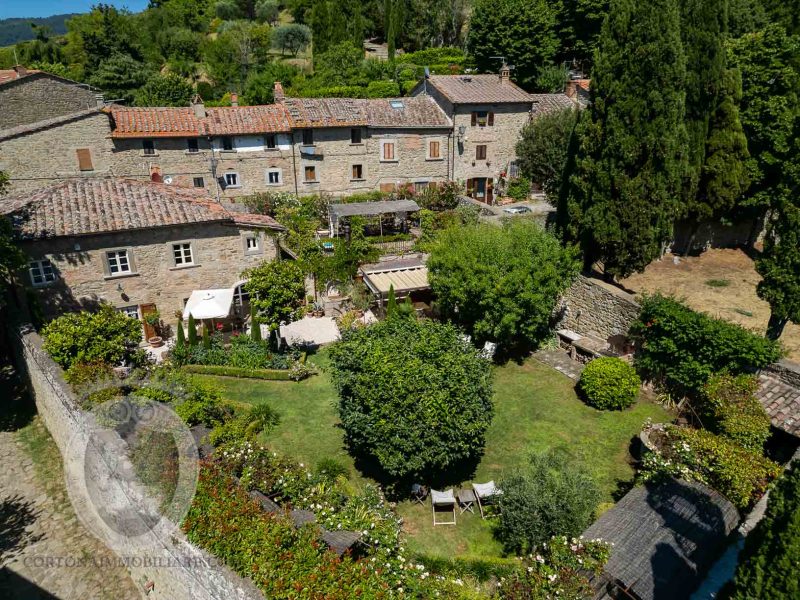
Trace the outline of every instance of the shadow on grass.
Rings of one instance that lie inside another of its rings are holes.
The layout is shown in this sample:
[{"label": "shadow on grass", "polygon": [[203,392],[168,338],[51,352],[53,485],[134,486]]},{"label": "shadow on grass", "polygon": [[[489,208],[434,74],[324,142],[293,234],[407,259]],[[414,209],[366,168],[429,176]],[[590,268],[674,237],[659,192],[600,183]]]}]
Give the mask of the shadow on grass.
[{"label": "shadow on grass", "polygon": [[38,513],[33,507],[33,503],[25,500],[18,494],[0,501],[0,563],[8,562],[20,553],[27,545],[37,542],[42,538],[42,534],[34,535],[26,529],[36,520]]}]

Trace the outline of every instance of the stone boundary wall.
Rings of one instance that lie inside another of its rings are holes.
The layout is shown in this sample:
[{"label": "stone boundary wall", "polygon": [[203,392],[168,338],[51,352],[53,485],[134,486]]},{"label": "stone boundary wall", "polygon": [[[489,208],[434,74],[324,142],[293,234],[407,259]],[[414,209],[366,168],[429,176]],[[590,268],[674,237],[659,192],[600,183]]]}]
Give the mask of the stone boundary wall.
[{"label": "stone boundary wall", "polygon": [[[144,535],[116,542],[110,549],[123,560],[134,560],[128,565],[133,579],[145,597],[145,584],[152,582],[152,589],[146,597],[155,600],[263,600],[263,596],[253,583],[232,572],[216,558],[192,545],[180,531],[174,531],[168,541]],[[69,385],[63,380],[63,372],[42,348],[42,339],[30,324],[25,324],[12,329],[11,340],[20,372],[27,380],[39,413],[62,455],[66,477],[92,477],[74,471],[92,467],[68,459],[70,441],[77,435],[121,447],[124,443],[117,433],[99,428],[92,416],[79,409]],[[130,505],[132,482],[119,477],[103,486],[104,497],[116,511]]]},{"label": "stone boundary wall", "polygon": [[604,282],[580,274],[562,298],[561,305],[562,317],[557,327],[561,329],[569,329],[583,335],[588,335],[607,340],[613,337],[626,335],[631,325],[639,315],[640,307],[634,296]]},{"label": "stone boundary wall", "polygon": [[786,360],[781,360],[773,364],[762,370],[764,374],[775,377],[790,386],[800,389],[800,364]]}]

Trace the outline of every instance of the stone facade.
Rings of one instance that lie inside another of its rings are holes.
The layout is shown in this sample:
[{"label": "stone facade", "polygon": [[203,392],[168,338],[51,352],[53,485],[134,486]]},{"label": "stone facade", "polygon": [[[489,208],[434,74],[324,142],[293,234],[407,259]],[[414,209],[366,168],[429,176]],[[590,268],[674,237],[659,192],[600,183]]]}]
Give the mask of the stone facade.
[{"label": "stone facade", "polygon": [[[46,314],[55,316],[66,310],[92,306],[103,300],[118,308],[129,307],[141,313],[141,306],[155,304],[166,324],[174,321],[174,312],[183,310],[185,301],[195,289],[232,288],[241,281],[241,271],[277,257],[276,240],[263,231],[225,223],[207,223],[92,235],[23,242],[22,247],[31,260],[50,259],[58,278],[54,283],[35,288]],[[113,249],[127,249],[133,273],[110,275],[105,252]],[[175,267],[172,246],[176,242],[191,243],[192,261],[191,266]],[[247,236],[255,236],[259,241],[257,250],[246,250]],[[25,282],[32,283],[26,273]]]},{"label": "stone facade", "polygon": [[0,84],[0,130],[16,127],[57,117],[76,113],[97,106],[98,99],[95,92],[88,86],[45,73],[37,72]]},{"label": "stone facade", "polygon": [[[110,138],[110,126],[106,115],[96,111],[87,111],[41,127],[29,127],[23,132],[13,135],[4,136],[4,132],[0,132],[0,169],[8,173],[10,180],[10,193],[23,192],[48,186],[68,178],[85,176],[96,177],[116,174],[116,156],[114,146]],[[91,161],[91,170],[80,170],[78,151],[82,149],[88,150]],[[146,171],[124,173],[133,176],[147,176]]]},{"label": "stone facade", "polygon": [[625,336],[640,312],[640,306],[633,296],[609,284],[580,274],[561,300],[563,317],[557,327],[571,330],[582,335],[589,335],[608,341],[619,336]]}]

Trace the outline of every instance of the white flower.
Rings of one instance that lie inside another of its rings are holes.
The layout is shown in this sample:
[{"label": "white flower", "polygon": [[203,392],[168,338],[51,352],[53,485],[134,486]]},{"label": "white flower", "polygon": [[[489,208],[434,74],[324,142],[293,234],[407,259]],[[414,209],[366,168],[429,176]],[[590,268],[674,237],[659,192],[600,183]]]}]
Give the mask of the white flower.
[{"label": "white flower", "polygon": [[557,575],[556,574],[552,574],[548,576],[548,579],[551,583],[552,582],[557,578]]}]

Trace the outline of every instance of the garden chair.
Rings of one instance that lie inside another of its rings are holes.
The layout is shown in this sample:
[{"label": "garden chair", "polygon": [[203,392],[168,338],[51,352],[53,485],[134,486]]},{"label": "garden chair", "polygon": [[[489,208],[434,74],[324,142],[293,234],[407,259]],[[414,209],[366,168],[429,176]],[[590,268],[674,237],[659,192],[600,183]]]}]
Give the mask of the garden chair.
[{"label": "garden chair", "polygon": [[498,489],[493,480],[482,484],[473,482],[472,487],[477,499],[477,503],[480,511],[481,517],[485,518],[484,506],[491,504],[496,497],[502,494],[502,490]]},{"label": "garden chair", "polygon": [[[430,492],[431,497],[433,521],[433,525],[456,525],[456,499],[451,488],[442,492],[443,491],[432,490]],[[452,514],[452,520],[441,521],[437,521],[437,507],[449,507]]]},{"label": "garden chair", "polygon": [[414,483],[411,487],[411,498],[413,502],[423,505],[428,496],[429,491],[427,487],[418,483]]}]

